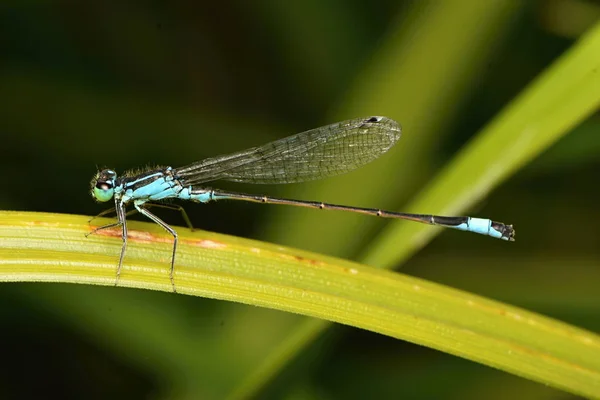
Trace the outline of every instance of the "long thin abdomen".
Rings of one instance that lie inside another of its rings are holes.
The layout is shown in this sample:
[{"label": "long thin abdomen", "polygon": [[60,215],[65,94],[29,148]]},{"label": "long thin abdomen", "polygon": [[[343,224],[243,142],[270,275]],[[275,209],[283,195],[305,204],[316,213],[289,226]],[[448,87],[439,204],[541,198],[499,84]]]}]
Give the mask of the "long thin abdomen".
[{"label": "long thin abdomen", "polygon": [[433,225],[441,226],[485,235],[504,240],[514,241],[515,232],[512,225],[508,225],[488,219],[476,218],[465,216],[452,217],[423,214],[400,213],[371,208],[366,208],[338,205],[320,202],[294,200],[247,194],[241,193],[210,190],[191,190],[191,197],[193,200],[205,203],[210,201],[225,200],[238,200],[270,204],[278,204],[332,210],[346,211],[381,217],[408,220]]}]

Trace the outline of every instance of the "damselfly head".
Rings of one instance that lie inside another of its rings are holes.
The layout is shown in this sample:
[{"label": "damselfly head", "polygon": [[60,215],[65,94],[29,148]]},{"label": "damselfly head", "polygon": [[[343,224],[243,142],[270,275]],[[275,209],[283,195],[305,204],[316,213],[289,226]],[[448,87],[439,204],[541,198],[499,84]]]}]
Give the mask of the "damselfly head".
[{"label": "damselfly head", "polygon": [[114,189],[117,176],[115,171],[109,169],[105,169],[98,172],[92,180],[91,185],[91,191],[92,197],[96,200],[100,202],[104,202],[108,201],[113,198],[114,193]]}]

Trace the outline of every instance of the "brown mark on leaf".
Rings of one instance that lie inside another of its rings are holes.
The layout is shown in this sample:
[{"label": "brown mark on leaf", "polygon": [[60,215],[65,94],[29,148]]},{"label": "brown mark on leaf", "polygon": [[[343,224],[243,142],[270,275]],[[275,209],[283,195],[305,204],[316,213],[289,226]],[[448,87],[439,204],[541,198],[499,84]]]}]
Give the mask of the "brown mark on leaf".
[{"label": "brown mark on leaf", "polygon": [[[143,243],[153,243],[157,242],[172,243],[173,239],[170,237],[157,236],[149,232],[145,231],[129,230],[128,233],[128,241],[138,242]],[[110,229],[106,229],[95,232],[94,235],[113,237],[121,239],[122,235],[122,231],[121,228],[112,228]]]},{"label": "brown mark on leaf", "polygon": [[[128,233],[128,240],[131,241],[145,243],[173,243],[173,237],[169,235],[156,235],[147,231],[129,230]],[[212,249],[219,249],[227,247],[225,243],[204,239],[189,239],[181,240],[180,238],[180,243],[185,243],[189,245]],[[101,230],[94,234],[98,235],[119,238],[122,236],[122,229],[117,227],[109,229]]]},{"label": "brown mark on leaf", "polygon": [[220,249],[227,248],[227,244],[220,242],[212,240],[206,239],[186,239],[185,241],[181,241],[189,245],[195,246],[208,249]]}]

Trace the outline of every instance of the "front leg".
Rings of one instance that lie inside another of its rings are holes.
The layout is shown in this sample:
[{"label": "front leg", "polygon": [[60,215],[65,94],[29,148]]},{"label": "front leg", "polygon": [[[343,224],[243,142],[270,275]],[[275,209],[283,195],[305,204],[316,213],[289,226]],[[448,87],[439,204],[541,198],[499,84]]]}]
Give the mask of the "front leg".
[{"label": "front leg", "polygon": [[[118,226],[124,225],[125,221],[125,215],[124,211],[125,207],[124,203],[116,198],[115,199],[115,207],[110,209],[106,209],[97,215],[88,220],[88,223],[92,221],[97,218],[104,216],[113,212],[116,212],[117,222],[112,223],[101,226],[94,229],[92,231],[85,234],[85,238],[99,231]],[[126,228],[124,228],[125,232],[126,234]]]},{"label": "front leg", "polygon": [[119,223],[122,227],[122,247],[116,274],[115,285],[113,286],[117,286],[119,280],[123,262],[126,249],[127,245],[127,238],[128,234],[127,227],[125,210],[125,206],[123,202],[115,200],[115,206],[118,219]]},{"label": "front leg", "polygon": [[[92,234],[94,234],[101,230],[121,226],[122,228],[122,247],[119,259],[119,263],[116,272],[115,286],[117,286],[119,280],[125,253],[127,244],[127,236],[128,236],[126,220],[125,205],[121,200],[115,199],[115,206],[114,210],[116,214],[117,218],[116,222],[101,226],[96,228],[90,232],[86,233],[85,236],[87,237]],[[105,211],[99,215],[104,215],[109,212]]]},{"label": "front leg", "polygon": [[[123,222],[119,220],[116,222],[112,223],[98,227],[92,230],[92,231],[85,234],[85,237],[89,237],[88,236],[96,233],[101,230],[103,230],[114,227],[120,226],[124,223]],[[89,221],[87,222],[91,222],[95,217]]]}]

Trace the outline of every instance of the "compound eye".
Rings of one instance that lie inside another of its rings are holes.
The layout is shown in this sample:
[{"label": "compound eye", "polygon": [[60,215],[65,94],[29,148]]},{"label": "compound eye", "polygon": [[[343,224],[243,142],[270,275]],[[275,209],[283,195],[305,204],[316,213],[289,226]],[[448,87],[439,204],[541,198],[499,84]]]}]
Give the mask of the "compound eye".
[{"label": "compound eye", "polygon": [[114,193],[114,179],[116,175],[113,171],[106,170],[99,173],[95,184],[93,187],[92,194],[95,199],[101,202],[105,202],[109,200],[113,197]]},{"label": "compound eye", "polygon": [[113,197],[114,191],[114,189],[112,185],[106,182],[102,182],[104,183],[99,183],[95,186],[93,191],[93,195],[98,201],[105,202],[109,200]]}]

